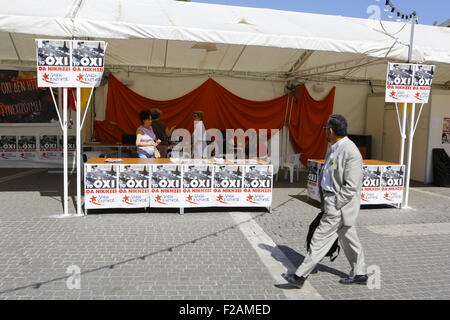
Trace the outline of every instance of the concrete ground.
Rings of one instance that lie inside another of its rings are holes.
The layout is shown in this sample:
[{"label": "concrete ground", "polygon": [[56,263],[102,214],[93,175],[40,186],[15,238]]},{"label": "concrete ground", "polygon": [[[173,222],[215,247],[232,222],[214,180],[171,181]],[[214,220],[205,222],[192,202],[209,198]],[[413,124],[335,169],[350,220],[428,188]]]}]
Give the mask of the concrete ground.
[{"label": "concrete ground", "polygon": [[[185,215],[180,215],[174,210],[144,212],[144,210],[95,212],[84,217],[61,218],[62,173],[49,173],[46,169],[0,169],[0,249],[0,299],[223,299],[227,300],[264,299],[450,299],[450,189],[414,184],[410,194],[410,208],[401,210],[382,206],[364,207],[360,212],[358,233],[365,251],[366,261],[371,273],[370,286],[342,286],[337,281],[350,270],[343,251],[334,263],[325,258],[302,290],[292,288],[279,276],[283,272],[294,270],[303,260],[306,250],[304,246],[308,225],[319,211],[317,203],[309,201],[306,195],[304,174],[295,184],[279,181],[274,188],[272,213],[257,209],[234,208],[230,211],[213,209],[187,210]],[[75,194],[75,176],[71,176],[70,193]],[[70,202],[70,212],[75,212],[73,198]]]}]

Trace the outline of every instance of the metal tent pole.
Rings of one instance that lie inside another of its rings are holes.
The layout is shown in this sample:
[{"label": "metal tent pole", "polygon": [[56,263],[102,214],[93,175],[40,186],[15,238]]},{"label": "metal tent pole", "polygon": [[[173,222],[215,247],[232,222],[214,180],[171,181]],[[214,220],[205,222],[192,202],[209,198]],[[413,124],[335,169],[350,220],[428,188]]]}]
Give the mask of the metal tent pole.
[{"label": "metal tent pole", "polygon": [[412,106],[409,131],[408,144],[408,148],[407,167],[406,171],[405,188],[405,195],[403,205],[404,208],[408,208],[409,198],[410,179],[411,173],[411,166],[412,152],[414,135],[415,121],[415,108],[416,104],[414,103],[413,102]]},{"label": "metal tent pole", "polygon": [[77,87],[76,98],[76,162],[75,160],[77,171],[77,210],[77,215],[83,215],[81,209],[81,172],[82,168],[81,153],[81,124],[80,126],[81,120],[81,88]]},{"label": "metal tent pole", "polygon": [[67,122],[68,112],[67,108],[68,106],[68,89],[63,87],[63,125],[64,123],[63,130],[63,164],[64,168],[63,177],[64,181],[63,185],[64,191],[63,201],[64,215],[69,215],[68,210],[68,140],[68,120]]},{"label": "metal tent pole", "polygon": [[408,104],[404,103],[403,106],[402,116],[401,129],[401,141],[400,160],[400,165],[404,165],[404,154],[405,148],[406,132],[407,112]]}]

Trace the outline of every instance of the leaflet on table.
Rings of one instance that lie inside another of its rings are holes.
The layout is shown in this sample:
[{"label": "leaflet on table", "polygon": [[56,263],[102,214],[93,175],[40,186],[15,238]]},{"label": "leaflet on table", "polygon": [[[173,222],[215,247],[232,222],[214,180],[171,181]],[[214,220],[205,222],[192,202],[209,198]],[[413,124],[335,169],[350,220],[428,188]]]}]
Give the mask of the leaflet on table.
[{"label": "leaflet on table", "polygon": [[319,187],[319,176],[321,168],[323,164],[321,162],[311,161],[313,160],[308,160],[308,167],[307,188],[309,198],[313,199],[317,201],[322,201],[320,200]]},{"label": "leaflet on table", "polygon": [[404,167],[399,165],[394,165],[390,166],[382,167],[381,183],[381,190],[383,202],[387,204],[400,203],[403,201],[404,181]]},{"label": "leaflet on table", "polygon": [[150,181],[151,171],[149,165],[140,165],[130,164],[128,165],[119,165],[119,181],[118,190],[122,209],[123,208],[136,208],[149,207],[150,203]]},{"label": "leaflet on table", "polygon": [[244,170],[242,166],[224,165],[214,165],[213,190],[214,206],[235,207],[243,206],[245,199],[243,189],[243,170]]},{"label": "leaflet on table", "polygon": [[244,200],[245,206],[266,207],[270,207],[272,203],[272,181],[273,167],[270,165],[243,165],[244,183],[243,190],[244,196]]},{"label": "leaflet on table", "polygon": [[213,175],[213,165],[209,164],[197,165],[187,164],[189,165],[183,165],[183,207],[208,207],[214,205],[213,192],[212,187],[213,183],[212,179]]},{"label": "leaflet on table", "polygon": [[115,208],[120,208],[122,205],[120,196],[118,192],[118,180],[117,165],[109,165],[85,164],[85,208],[88,209]]},{"label": "leaflet on table", "polygon": [[159,165],[151,165],[151,169],[150,202],[150,207],[159,207],[176,208],[182,207],[183,202],[182,193],[182,165],[168,164],[163,164]]},{"label": "leaflet on table", "polygon": [[13,135],[1,135],[0,138],[0,160],[14,160],[18,159],[19,155],[17,148],[17,136]]}]

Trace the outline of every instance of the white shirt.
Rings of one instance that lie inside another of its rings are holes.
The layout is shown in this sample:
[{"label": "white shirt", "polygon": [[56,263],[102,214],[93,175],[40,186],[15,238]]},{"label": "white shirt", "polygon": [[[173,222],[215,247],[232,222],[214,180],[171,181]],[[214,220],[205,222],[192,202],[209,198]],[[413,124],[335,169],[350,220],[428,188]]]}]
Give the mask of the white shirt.
[{"label": "white shirt", "polygon": [[330,146],[330,152],[324,164],[323,173],[321,182],[321,186],[323,190],[330,192],[334,192],[332,187],[331,172],[332,165],[336,162],[335,156],[338,149],[342,142],[342,141],[347,138],[345,137],[334,144]]}]

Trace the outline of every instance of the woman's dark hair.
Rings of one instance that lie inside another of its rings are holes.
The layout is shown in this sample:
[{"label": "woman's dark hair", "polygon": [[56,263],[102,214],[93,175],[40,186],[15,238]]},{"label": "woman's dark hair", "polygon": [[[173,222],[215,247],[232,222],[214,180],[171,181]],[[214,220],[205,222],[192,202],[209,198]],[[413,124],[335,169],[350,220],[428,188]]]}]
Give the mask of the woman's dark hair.
[{"label": "woman's dark hair", "polygon": [[329,117],[327,124],[327,127],[333,129],[335,135],[339,137],[342,137],[347,136],[347,120],[341,115],[337,114],[334,114]]},{"label": "woman's dark hair", "polygon": [[143,110],[139,113],[139,117],[141,121],[141,123],[145,123],[143,122],[148,119],[152,119],[151,114],[149,110]]},{"label": "woman's dark hair", "polygon": [[203,120],[204,115],[203,111],[195,111],[194,110],[193,115],[197,115],[201,121],[202,120]]},{"label": "woman's dark hair", "polygon": [[159,109],[156,108],[152,109],[150,111],[151,116],[153,119],[157,119],[161,117],[162,113],[163,112]]}]

